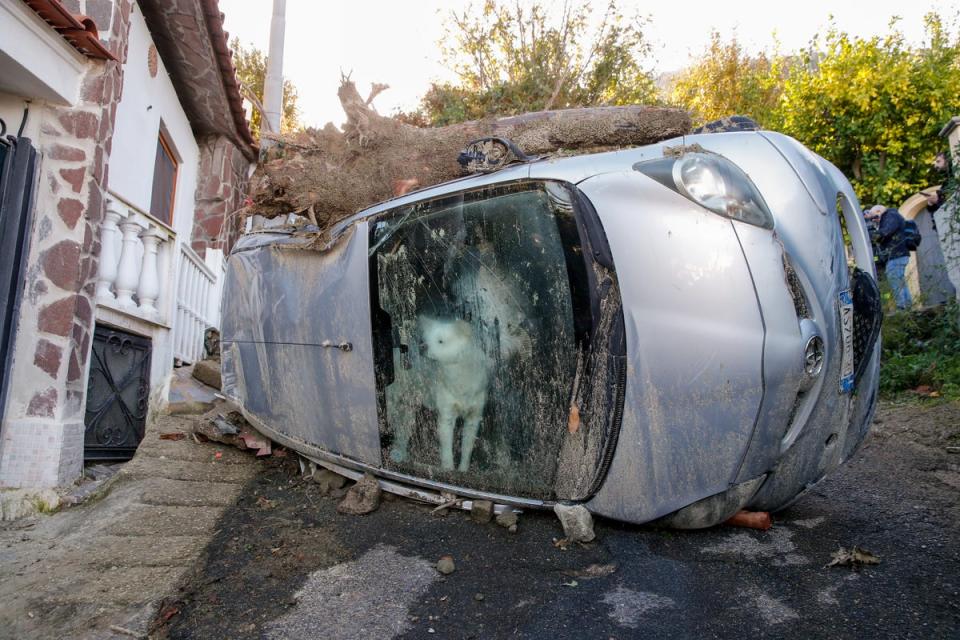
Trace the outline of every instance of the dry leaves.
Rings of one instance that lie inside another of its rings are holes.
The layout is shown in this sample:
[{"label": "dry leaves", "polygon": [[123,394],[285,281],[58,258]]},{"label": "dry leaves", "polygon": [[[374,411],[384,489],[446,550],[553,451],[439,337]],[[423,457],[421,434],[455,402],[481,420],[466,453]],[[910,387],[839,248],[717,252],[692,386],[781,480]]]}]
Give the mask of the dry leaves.
[{"label": "dry leaves", "polygon": [[832,560],[826,567],[839,566],[849,566],[876,565],[880,563],[879,557],[864,549],[855,546],[848,550],[842,547],[832,554]]}]

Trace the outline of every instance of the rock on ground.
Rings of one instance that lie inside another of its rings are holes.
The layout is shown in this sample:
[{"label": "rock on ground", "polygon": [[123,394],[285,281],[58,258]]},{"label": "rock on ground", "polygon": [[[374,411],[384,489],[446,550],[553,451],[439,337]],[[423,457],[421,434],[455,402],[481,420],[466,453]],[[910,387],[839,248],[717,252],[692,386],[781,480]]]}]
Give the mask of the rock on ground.
[{"label": "rock on ground", "polygon": [[496,523],[500,526],[505,528],[516,527],[518,520],[518,515],[513,510],[513,509],[509,507],[500,514],[496,516]]},{"label": "rock on ground", "polygon": [[482,523],[490,522],[494,511],[494,506],[491,501],[483,500],[474,500],[471,507],[470,516],[475,522]]},{"label": "rock on ground", "polygon": [[216,360],[201,360],[194,365],[192,373],[193,377],[206,385],[218,390],[222,387],[220,362]]},{"label": "rock on ground", "polygon": [[455,563],[453,557],[449,555],[443,555],[438,561],[436,565],[436,570],[443,575],[449,575],[455,571]]},{"label": "rock on ground", "polygon": [[375,477],[370,474],[365,474],[354,486],[349,489],[337,508],[339,513],[354,515],[363,515],[371,513],[379,507],[381,496],[381,489]]},{"label": "rock on ground", "polygon": [[348,479],[326,468],[315,471],[312,477],[314,481],[318,486],[323,495],[328,495],[332,492],[343,487]]},{"label": "rock on ground", "polygon": [[571,542],[589,542],[595,539],[592,517],[589,511],[583,505],[569,505],[555,504],[554,511],[561,523],[564,531],[565,538]]}]

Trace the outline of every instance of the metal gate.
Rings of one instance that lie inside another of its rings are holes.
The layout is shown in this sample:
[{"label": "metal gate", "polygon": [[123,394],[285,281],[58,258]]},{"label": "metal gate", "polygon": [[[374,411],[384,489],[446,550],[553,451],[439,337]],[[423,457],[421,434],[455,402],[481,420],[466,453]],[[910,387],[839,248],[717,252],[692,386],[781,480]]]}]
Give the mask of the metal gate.
[{"label": "metal gate", "polygon": [[6,404],[16,329],[22,293],[26,260],[29,249],[29,235],[32,225],[34,188],[37,180],[37,154],[29,139],[11,136],[3,137],[4,127],[0,120],[0,419]]},{"label": "metal gate", "polygon": [[110,327],[97,325],[94,333],[87,393],[85,419],[85,460],[126,460],[132,458],[139,444],[143,438],[149,401],[151,344],[149,339]]}]

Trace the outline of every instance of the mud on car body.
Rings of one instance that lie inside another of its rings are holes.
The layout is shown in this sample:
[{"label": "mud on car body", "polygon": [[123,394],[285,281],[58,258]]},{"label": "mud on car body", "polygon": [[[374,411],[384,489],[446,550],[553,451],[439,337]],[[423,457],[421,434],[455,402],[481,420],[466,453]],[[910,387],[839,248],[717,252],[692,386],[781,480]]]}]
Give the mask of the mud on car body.
[{"label": "mud on car body", "polygon": [[869,240],[855,195],[840,171],[787,136],[755,131],[696,135],[629,150],[523,163],[416,192],[369,208],[337,226],[322,249],[310,230],[280,229],[248,234],[235,246],[228,264],[222,341],[224,391],[259,429],[317,462],[350,473],[373,472],[390,488],[426,496],[447,493],[527,507],[579,502],[596,514],[637,523],[659,519],[678,527],[709,527],[742,508],[774,510],[784,507],[856,451],[872,419],[878,381],[879,304]]}]

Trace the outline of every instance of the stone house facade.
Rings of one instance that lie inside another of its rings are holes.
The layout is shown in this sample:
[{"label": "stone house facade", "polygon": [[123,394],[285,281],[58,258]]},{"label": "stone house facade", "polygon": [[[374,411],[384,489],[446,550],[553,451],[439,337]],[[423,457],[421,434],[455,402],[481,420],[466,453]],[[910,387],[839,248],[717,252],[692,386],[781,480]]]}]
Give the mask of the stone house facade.
[{"label": "stone house facade", "polygon": [[[234,233],[230,215],[242,206],[247,180],[258,151],[247,127],[216,0],[0,0],[0,58],[6,70],[0,84],[0,118],[5,126],[11,155],[32,147],[37,157],[24,223],[23,264],[11,273],[8,309],[11,320],[5,344],[0,431],[0,487],[41,487],[71,483],[81,472],[91,419],[158,410],[164,405],[175,358],[196,353],[204,324],[217,324],[224,255]],[[103,365],[107,333],[125,350],[125,335],[147,353],[142,376],[126,391]],[[104,405],[103,417],[91,405],[90,389]]]}]

